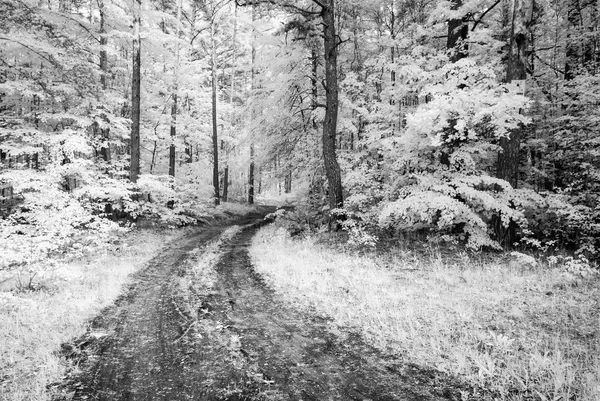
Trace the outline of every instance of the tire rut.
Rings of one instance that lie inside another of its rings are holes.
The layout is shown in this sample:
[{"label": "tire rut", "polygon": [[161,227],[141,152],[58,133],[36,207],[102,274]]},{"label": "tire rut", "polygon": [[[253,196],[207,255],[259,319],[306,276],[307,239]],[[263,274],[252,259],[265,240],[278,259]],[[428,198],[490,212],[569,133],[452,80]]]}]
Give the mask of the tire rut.
[{"label": "tire rut", "polygon": [[[462,400],[461,395],[475,391],[450,376],[382,355],[354,333],[333,334],[331,321],[285,305],[253,270],[247,249],[258,224],[248,226],[222,247],[223,254],[216,266],[216,280],[210,288],[199,289],[192,284],[187,295],[181,292],[181,280],[193,280],[186,261],[194,248],[218,237],[225,227],[213,227],[194,234],[179,246],[169,249],[155,259],[136,278],[136,282],[121,299],[95,319],[86,335],[63,348],[63,353],[78,366],[60,386],[61,392],[53,401],[64,400],[163,400],[167,401],[194,400],[320,400]],[[238,223],[249,223],[251,218]]]}]

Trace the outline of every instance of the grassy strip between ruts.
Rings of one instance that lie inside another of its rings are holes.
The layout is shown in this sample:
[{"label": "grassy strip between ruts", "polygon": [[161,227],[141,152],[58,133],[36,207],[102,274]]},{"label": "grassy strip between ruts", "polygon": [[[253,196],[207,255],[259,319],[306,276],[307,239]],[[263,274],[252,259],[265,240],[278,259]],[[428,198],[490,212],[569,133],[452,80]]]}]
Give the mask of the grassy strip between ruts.
[{"label": "grassy strip between ruts", "polygon": [[113,301],[121,292],[123,286],[129,282],[129,276],[144,266],[148,260],[157,255],[170,240],[183,233],[142,230],[128,236],[117,251],[98,255],[91,261],[80,260],[57,265],[37,278],[35,290],[19,291],[17,290],[0,292],[0,400],[12,401],[49,399],[45,386],[60,379],[64,373],[65,367],[56,353],[62,343],[83,333],[88,320]]},{"label": "grassy strip between ruts", "polygon": [[426,257],[396,250],[381,256],[371,255],[360,256],[347,250],[322,246],[312,237],[292,239],[284,229],[268,225],[254,237],[250,253],[256,269],[283,298],[299,306],[332,317],[339,328],[359,331],[371,344],[387,353],[405,356],[408,360],[457,375],[474,384],[495,390],[502,400],[565,400],[600,401],[600,281],[597,275],[583,277],[567,274],[558,266],[542,266],[525,268],[517,263],[494,262],[463,253],[450,261],[433,251]]}]

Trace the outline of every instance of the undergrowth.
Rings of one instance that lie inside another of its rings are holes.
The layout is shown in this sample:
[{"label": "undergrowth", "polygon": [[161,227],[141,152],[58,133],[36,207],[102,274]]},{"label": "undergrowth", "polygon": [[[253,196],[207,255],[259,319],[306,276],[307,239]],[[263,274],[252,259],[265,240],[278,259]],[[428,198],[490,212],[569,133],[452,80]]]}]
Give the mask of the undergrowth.
[{"label": "undergrowth", "polygon": [[425,253],[396,248],[382,254],[371,251],[358,255],[355,247],[338,244],[337,248],[318,239],[327,234],[308,234],[292,238],[285,228],[271,226],[261,229],[253,241],[250,254],[258,272],[265,276],[266,282],[290,302],[332,317],[341,330],[357,330],[372,344],[386,353],[405,356],[408,360],[459,376],[474,385],[493,390],[503,400],[570,400],[597,401],[600,397],[600,280],[597,273],[585,260],[566,257],[540,261],[519,253],[501,256],[457,251],[449,257],[433,246]]}]

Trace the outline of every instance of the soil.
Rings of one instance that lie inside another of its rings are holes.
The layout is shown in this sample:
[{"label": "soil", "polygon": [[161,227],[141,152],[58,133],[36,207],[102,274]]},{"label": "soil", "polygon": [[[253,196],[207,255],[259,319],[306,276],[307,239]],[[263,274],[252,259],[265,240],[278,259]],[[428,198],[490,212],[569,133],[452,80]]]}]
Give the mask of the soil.
[{"label": "soil", "polygon": [[[94,319],[86,335],[63,345],[61,353],[72,363],[71,371],[63,383],[51,385],[55,400],[163,400],[167,401],[200,400],[373,400],[455,400],[484,398],[453,377],[384,355],[364,342],[358,334],[336,332],[327,318],[296,309],[278,298],[253,269],[247,250],[251,238],[269,210],[228,223],[201,228],[184,239],[171,244],[142,271],[136,275],[135,282],[120,299]],[[194,284],[189,262],[196,249],[217,238],[230,224],[245,225],[244,230],[222,245],[223,254],[216,267],[212,285],[203,289]],[[182,290],[182,283],[190,283],[187,290]]]}]

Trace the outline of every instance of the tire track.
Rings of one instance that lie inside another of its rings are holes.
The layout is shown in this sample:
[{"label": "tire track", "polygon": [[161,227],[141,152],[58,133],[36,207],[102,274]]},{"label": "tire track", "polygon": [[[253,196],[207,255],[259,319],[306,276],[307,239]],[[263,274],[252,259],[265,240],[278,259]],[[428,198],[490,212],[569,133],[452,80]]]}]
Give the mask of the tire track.
[{"label": "tire track", "polygon": [[200,229],[180,244],[166,250],[137,275],[136,282],[125,295],[93,321],[88,333],[69,348],[79,350],[70,356],[77,367],[61,386],[61,394],[53,400],[137,401],[142,400],[182,401],[187,400],[240,400],[255,401],[296,400],[300,401],[353,400],[387,401],[392,400],[442,400],[487,399],[484,395],[444,374],[382,355],[353,332],[334,334],[327,319],[300,311],[280,301],[253,269],[247,250],[251,239],[266,213],[238,220],[238,224],[253,223],[221,245],[222,253],[215,266],[203,268],[201,277],[194,269],[194,249],[218,238],[227,226],[223,225]]}]

